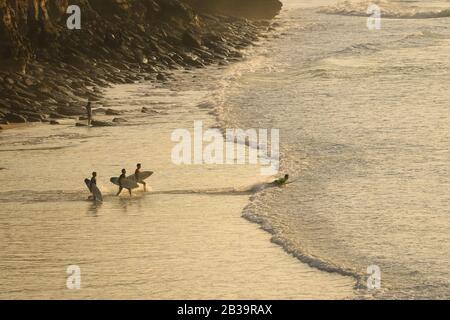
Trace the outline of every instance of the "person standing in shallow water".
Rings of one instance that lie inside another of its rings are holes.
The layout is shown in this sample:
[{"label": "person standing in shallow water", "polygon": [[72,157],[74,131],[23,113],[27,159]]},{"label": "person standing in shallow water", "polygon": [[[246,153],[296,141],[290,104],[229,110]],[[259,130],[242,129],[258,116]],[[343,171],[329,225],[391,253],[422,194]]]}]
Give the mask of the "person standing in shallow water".
[{"label": "person standing in shallow water", "polygon": [[92,197],[92,198],[94,201],[97,200],[93,192],[92,193],[92,189],[95,184],[96,187],[97,179],[96,181],[97,174],[98,173],[94,172],[93,171],[92,176],[90,180],[89,190],[91,191]]},{"label": "person standing in shallow water", "polygon": [[141,164],[139,164],[141,163],[137,164],[137,167],[135,171],[135,176],[136,182],[143,185],[144,187],[144,192],[146,192],[146,184],[145,182],[140,180],[140,176]]},{"label": "person standing in shallow water", "polygon": [[85,108],[86,108],[87,116],[88,125],[90,126],[92,121],[92,110],[91,103],[89,100],[88,103]]},{"label": "person standing in shallow water", "polygon": [[[120,194],[124,188],[122,185],[123,180],[126,179],[126,170],[124,169],[122,169],[122,173],[119,178],[119,190],[116,196],[119,196]],[[132,196],[132,192],[131,189],[127,188],[129,192],[130,196]]]}]

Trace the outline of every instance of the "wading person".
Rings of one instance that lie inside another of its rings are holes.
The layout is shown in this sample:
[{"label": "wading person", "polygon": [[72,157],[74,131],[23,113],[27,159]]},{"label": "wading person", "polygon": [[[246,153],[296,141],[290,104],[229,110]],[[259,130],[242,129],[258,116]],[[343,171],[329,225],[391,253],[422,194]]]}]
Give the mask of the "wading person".
[{"label": "wading person", "polygon": [[[119,196],[122,191],[124,188],[122,184],[124,179],[126,179],[126,170],[124,169],[122,169],[122,173],[119,178],[119,190],[116,196]],[[129,192],[130,196],[132,196],[132,192],[131,189],[127,188],[126,188]]]},{"label": "wading person", "polygon": [[138,184],[142,184],[144,187],[144,191],[146,191],[146,183],[142,180],[141,182],[140,174],[141,166],[140,162],[138,165],[137,163],[137,167],[135,171],[135,177],[136,181]]},{"label": "wading person", "polygon": [[94,184],[96,187],[96,180],[97,174],[98,173],[94,172],[93,171],[92,176],[90,180],[89,189],[91,192],[93,200],[95,201],[97,200],[94,193],[92,191]]}]

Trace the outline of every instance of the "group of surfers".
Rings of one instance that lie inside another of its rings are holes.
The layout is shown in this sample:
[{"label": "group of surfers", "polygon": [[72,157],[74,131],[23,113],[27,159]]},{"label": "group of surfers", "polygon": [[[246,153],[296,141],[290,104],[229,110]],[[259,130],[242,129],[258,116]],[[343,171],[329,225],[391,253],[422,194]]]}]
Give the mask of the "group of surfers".
[{"label": "group of surfers", "polygon": [[[123,189],[127,189],[131,197],[132,193],[132,192],[131,188],[127,188],[123,187],[123,180],[127,178],[126,175],[126,169],[122,169],[118,181],[119,186],[119,190],[116,196],[119,196],[123,190]],[[138,184],[142,184],[144,187],[144,191],[146,191],[146,183],[142,180],[140,179],[140,175],[142,167],[142,166],[139,162],[136,167],[135,174],[135,180]],[[97,172],[92,172],[92,176],[90,180],[89,187],[89,188],[92,194],[93,187],[94,185],[97,186]],[[91,195],[95,198],[94,194]]]},{"label": "group of surfers", "polygon": [[[123,190],[123,189],[127,189],[129,192],[130,196],[132,196],[132,192],[131,188],[127,188],[122,185],[123,181],[127,178],[126,175],[126,169],[122,169],[121,174],[118,180],[119,188],[118,192],[115,196],[119,196]],[[142,180],[139,178],[141,172],[142,166],[139,162],[136,166],[135,175],[135,180],[138,184],[142,184],[144,188],[144,191],[146,191],[146,183]],[[94,185],[96,186],[97,184],[97,172],[93,172],[89,184],[89,189],[91,192],[94,199],[95,201],[95,196],[92,190]],[[269,185],[278,186],[282,186],[286,184],[289,178],[288,174],[285,175],[285,176],[274,181]]]}]

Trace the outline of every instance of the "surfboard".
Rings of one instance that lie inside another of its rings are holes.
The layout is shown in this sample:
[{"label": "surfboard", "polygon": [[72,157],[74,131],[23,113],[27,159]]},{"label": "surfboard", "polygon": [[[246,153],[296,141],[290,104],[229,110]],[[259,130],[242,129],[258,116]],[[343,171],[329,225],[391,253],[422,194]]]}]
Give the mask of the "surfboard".
[{"label": "surfboard", "polygon": [[[131,179],[126,178],[122,180],[122,187],[128,189],[134,189],[139,188],[139,185],[135,181]],[[110,182],[118,186],[119,186],[119,177],[112,177],[110,180]]]},{"label": "surfboard", "polygon": [[[152,171],[142,171],[144,172],[140,172],[139,177],[140,180],[136,182],[141,182],[145,180],[154,174],[154,172]],[[136,181],[136,177],[134,173],[133,175],[132,175],[126,178],[128,179]]]},{"label": "surfboard", "polygon": [[103,198],[102,194],[96,185],[94,185],[92,186],[92,190],[90,190],[90,181],[89,179],[85,179],[85,183],[90,192],[93,194],[97,202],[98,201],[103,202]]}]

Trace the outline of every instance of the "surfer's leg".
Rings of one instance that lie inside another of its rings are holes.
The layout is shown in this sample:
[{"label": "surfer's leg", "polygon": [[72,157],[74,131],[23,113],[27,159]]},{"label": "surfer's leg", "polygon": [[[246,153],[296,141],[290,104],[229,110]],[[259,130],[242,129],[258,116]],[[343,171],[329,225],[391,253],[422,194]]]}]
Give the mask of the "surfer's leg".
[{"label": "surfer's leg", "polygon": [[143,182],[142,183],[144,187],[144,193],[146,190],[146,184],[147,183]]},{"label": "surfer's leg", "polygon": [[116,196],[119,196],[123,189],[122,187],[119,187],[119,190]]},{"label": "surfer's leg", "polygon": [[129,189],[128,190],[131,198],[132,194],[132,190],[130,189]]}]

